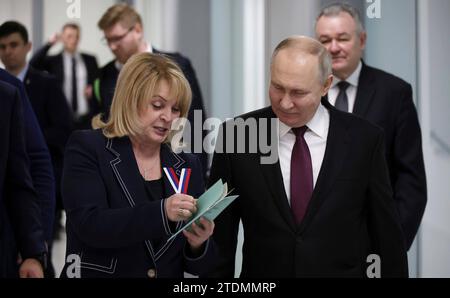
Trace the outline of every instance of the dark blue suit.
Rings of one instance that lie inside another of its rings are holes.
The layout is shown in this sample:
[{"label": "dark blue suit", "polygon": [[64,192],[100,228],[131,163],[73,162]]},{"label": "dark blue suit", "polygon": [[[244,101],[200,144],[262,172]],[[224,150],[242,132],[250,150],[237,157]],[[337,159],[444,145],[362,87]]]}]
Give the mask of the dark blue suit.
[{"label": "dark blue suit", "polygon": [[[183,277],[184,271],[196,274],[204,272],[212,261],[214,247],[211,241],[206,242],[204,254],[197,258],[190,258],[186,248],[187,244],[185,237],[181,234],[171,241],[165,242],[181,224],[171,225],[165,212],[163,199],[150,197],[146,192],[144,181],[139,172],[129,137],[106,139],[100,130],[94,131],[77,131],[71,136],[66,149],[62,184],[63,198],[67,214],[67,255],[76,254],[81,257],[81,277],[131,277],[146,278],[150,269],[157,273],[155,277]],[[173,153],[167,145],[161,145],[161,167],[173,168],[178,174],[182,168],[191,168],[191,175],[187,193],[197,198],[204,190],[204,186],[200,163],[193,155]],[[165,197],[170,197],[174,192],[168,179],[163,177]],[[71,263],[67,263],[61,275],[65,276],[70,268]]]},{"label": "dark blue suit", "polygon": [[30,66],[26,74],[24,81],[25,88],[47,144],[54,163],[61,164],[62,171],[63,154],[66,143],[70,135],[72,129],[71,112],[66,99],[55,77],[35,69]]},{"label": "dark blue suit", "polygon": [[63,155],[66,143],[69,137],[73,127],[72,115],[66,99],[54,76],[45,73],[34,69],[30,65],[25,77],[24,82],[27,93],[45,138],[52,160],[53,168],[55,176],[56,192],[57,198],[56,203],[60,210],[62,207],[62,200],[60,196],[60,180],[62,175],[63,159]]},{"label": "dark blue suit", "polygon": [[[55,77],[46,73],[36,70],[29,66],[24,79],[24,83],[26,91],[42,131],[50,153],[55,177],[56,193],[56,203],[59,209],[62,209],[62,199],[60,189],[60,185],[63,167],[63,155],[65,146],[72,129],[72,115],[62,90]],[[53,265],[49,262],[47,276],[52,277],[55,275]],[[52,243],[51,239],[47,239],[49,246],[50,252]],[[51,258],[51,252],[48,257]]]},{"label": "dark blue suit", "polygon": [[18,90],[11,85],[0,81],[0,100],[2,108],[0,110],[0,233],[0,277],[18,277],[17,254],[19,250],[24,259],[42,254],[45,250],[44,237],[41,222],[41,214],[30,174],[30,167],[28,155],[25,148],[24,123],[21,103]]},{"label": "dark blue suit", "polygon": [[25,132],[25,139],[26,151],[30,161],[30,171],[33,185],[38,195],[39,204],[41,207],[43,225],[46,239],[52,239],[53,219],[54,221],[55,187],[54,176],[52,168],[50,155],[37,120],[27,96],[22,83],[4,70],[0,68],[0,80],[8,83],[18,88],[23,109],[23,117]]}]

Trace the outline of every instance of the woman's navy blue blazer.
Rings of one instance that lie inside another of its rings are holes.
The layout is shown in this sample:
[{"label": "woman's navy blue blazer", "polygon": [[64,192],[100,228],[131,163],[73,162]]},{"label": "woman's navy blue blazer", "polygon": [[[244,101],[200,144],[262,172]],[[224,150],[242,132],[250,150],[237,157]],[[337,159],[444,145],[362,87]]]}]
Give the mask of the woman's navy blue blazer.
[{"label": "woman's navy blue blazer", "polygon": [[[66,148],[62,185],[63,202],[67,215],[67,238],[66,261],[61,277],[169,277],[174,278],[183,277],[183,271],[198,275],[208,270],[215,256],[212,239],[205,242],[204,249],[200,256],[190,256],[186,239],[181,233],[171,241],[165,242],[183,223],[170,224],[164,206],[164,198],[149,199],[133,153],[130,139],[126,137],[107,139],[100,130],[73,132]],[[161,144],[161,165],[179,176],[183,169],[190,169],[190,177],[186,193],[196,198],[204,192],[204,186],[200,162],[193,154],[175,154],[167,144]],[[164,190],[167,197],[175,193],[168,178],[163,174]]]}]

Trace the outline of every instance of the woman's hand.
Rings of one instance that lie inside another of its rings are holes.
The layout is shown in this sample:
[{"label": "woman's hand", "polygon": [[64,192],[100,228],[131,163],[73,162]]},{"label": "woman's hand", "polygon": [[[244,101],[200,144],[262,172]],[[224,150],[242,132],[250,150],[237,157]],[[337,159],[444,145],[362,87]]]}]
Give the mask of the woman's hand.
[{"label": "woman's hand", "polygon": [[184,230],[183,233],[191,247],[191,249],[194,254],[198,253],[198,252],[202,245],[212,234],[215,226],[213,221],[210,221],[203,217],[201,217],[199,226],[194,221],[191,226],[192,230],[190,231]]},{"label": "woman's hand", "polygon": [[188,219],[197,211],[196,204],[196,200],[191,196],[183,194],[174,194],[165,200],[165,208],[167,216],[170,220],[174,222],[183,221]]}]

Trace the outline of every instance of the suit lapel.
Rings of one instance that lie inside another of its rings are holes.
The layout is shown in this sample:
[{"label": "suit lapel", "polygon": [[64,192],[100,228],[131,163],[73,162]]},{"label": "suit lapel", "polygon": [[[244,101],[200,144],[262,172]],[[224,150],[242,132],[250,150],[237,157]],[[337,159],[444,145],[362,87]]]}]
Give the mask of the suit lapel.
[{"label": "suit lapel", "polygon": [[[38,76],[35,69],[30,66],[29,66],[28,70],[24,78],[24,84],[26,92],[33,107],[33,108],[37,108],[36,104],[39,100],[40,96],[37,96],[38,91],[43,87],[41,85],[40,87]],[[35,110],[35,114],[39,111]],[[34,95],[36,96],[31,96]]]},{"label": "suit lapel", "polygon": [[54,67],[55,71],[55,75],[58,80],[63,83],[64,83],[65,79],[64,69],[63,52],[62,52],[55,56],[54,62],[55,60],[55,65]]},{"label": "suit lapel", "polygon": [[110,164],[126,198],[127,198],[128,202],[131,207],[147,201],[146,197],[147,197],[142,177],[139,172],[137,163],[135,159],[130,140],[127,136],[121,138],[107,139],[107,149],[114,154],[114,158],[110,162]]},{"label": "suit lapel", "polygon": [[275,202],[276,205],[282,217],[293,231],[296,229],[296,225],[294,219],[286,194],[286,190],[284,189],[284,185],[279,161],[274,164],[260,164],[261,171],[265,179],[266,184],[271,192],[271,196]]},{"label": "suit lapel", "polygon": [[348,152],[347,147],[350,142],[350,137],[348,133],[348,128],[343,118],[341,118],[339,113],[326,101],[322,101],[323,105],[330,111],[330,123],[326,147],[324,157],[317,181],[304,219],[299,227],[300,233],[310,224],[313,218],[320,208],[324,201],[329,191],[331,191],[332,187],[342,168]]},{"label": "suit lapel", "polygon": [[33,79],[32,74],[31,66],[29,66],[29,68],[24,78],[24,84],[26,89],[29,94],[30,92],[30,90]]},{"label": "suit lapel", "polygon": [[[106,149],[112,153],[113,157],[110,162],[111,167],[116,178],[131,208],[141,203],[147,202],[147,195],[143,181],[138,169],[137,163],[135,159],[130,140],[128,137],[107,139]],[[150,240],[145,240],[144,243],[154,263],[158,259],[153,246]]]},{"label": "suit lapel", "polygon": [[356,97],[353,112],[355,114],[363,117],[366,115],[369,108],[375,96],[375,79],[372,75],[369,68],[363,63],[359,79]]},{"label": "suit lapel", "polygon": [[[296,227],[295,221],[288,201],[288,200],[284,186],[279,160],[274,164],[263,164],[258,160],[257,162],[260,166],[261,171],[265,179],[266,184],[271,192],[271,196],[275,202],[276,205],[283,218],[293,231]],[[270,126],[270,119],[277,117],[269,107],[267,115],[262,118],[267,118]],[[270,140],[270,134],[271,128],[269,128],[267,134],[268,132],[267,140]],[[278,137],[278,131],[277,134]]]},{"label": "suit lapel", "polygon": [[[137,163],[133,153],[131,143],[128,137],[121,138],[107,139],[107,150],[113,153],[113,158],[110,163],[116,177],[129,203],[129,205],[133,207],[138,204],[147,201],[145,187],[138,169]],[[179,177],[186,161],[171,151],[167,144],[161,144],[161,164],[162,168],[173,169],[175,174]],[[175,192],[167,176],[162,172],[165,193],[167,197],[172,196]]]}]

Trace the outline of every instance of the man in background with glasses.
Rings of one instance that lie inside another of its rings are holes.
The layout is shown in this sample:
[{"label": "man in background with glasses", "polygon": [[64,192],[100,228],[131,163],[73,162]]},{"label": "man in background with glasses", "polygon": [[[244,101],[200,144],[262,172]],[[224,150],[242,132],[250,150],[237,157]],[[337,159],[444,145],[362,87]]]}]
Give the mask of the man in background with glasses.
[{"label": "man in background with glasses", "polygon": [[[146,52],[163,54],[173,60],[181,68],[189,83],[192,90],[192,103],[188,115],[188,119],[191,124],[191,139],[193,144],[194,136],[194,110],[200,110],[202,114],[202,119],[206,119],[201,92],[195,72],[189,59],[177,53],[168,53],[159,51],[152,47],[151,43],[144,40],[143,25],[141,17],[131,6],[122,3],[113,6],[108,9],[101,18],[98,23],[98,27],[103,31],[104,35],[103,42],[110,48],[116,59],[110,62],[100,69],[98,78],[94,83],[94,96],[98,105],[98,111],[103,114],[103,119],[107,119],[108,117],[116,83],[120,71],[129,58],[135,54]],[[196,154],[200,159],[203,169],[204,174],[206,174],[207,168],[207,156],[205,152]],[[202,135],[202,141],[205,136],[205,132],[196,132]]]}]

